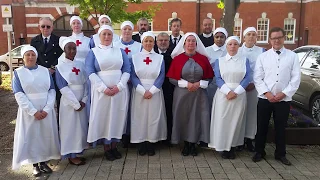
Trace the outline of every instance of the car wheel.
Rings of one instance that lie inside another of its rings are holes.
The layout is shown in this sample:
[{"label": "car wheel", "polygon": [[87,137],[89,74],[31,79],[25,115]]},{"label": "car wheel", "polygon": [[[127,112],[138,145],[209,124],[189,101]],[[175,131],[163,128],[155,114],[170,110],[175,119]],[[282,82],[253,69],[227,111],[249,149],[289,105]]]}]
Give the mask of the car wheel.
[{"label": "car wheel", "polygon": [[8,71],[9,70],[9,66],[5,63],[4,62],[0,62],[0,70],[3,71]]},{"label": "car wheel", "polygon": [[318,95],[314,97],[311,104],[311,113],[314,120],[319,124],[320,124],[320,95]]}]

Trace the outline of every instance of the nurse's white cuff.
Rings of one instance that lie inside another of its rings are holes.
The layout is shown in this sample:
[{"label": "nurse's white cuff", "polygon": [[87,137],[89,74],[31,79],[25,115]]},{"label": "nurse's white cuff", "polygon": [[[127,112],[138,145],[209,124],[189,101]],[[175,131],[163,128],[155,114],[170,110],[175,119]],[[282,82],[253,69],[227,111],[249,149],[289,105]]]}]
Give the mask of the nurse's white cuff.
[{"label": "nurse's white cuff", "polygon": [[143,97],[146,91],[143,86],[142,87],[139,83],[136,88],[136,90],[139,94],[140,93]]},{"label": "nurse's white cuff", "polygon": [[226,95],[231,91],[229,87],[225,84],[224,83],[220,89],[221,92]]},{"label": "nurse's white cuff", "polygon": [[247,91],[240,85],[233,91],[237,94],[242,94],[243,93]]},{"label": "nurse's white cuff", "polygon": [[119,82],[117,85],[117,86],[119,90],[120,93],[123,89],[124,87],[125,86],[121,83],[123,82]]},{"label": "nurse's white cuff", "polygon": [[156,92],[160,92],[160,88],[159,90],[156,86],[153,85],[150,89],[149,92],[153,94],[158,93]]},{"label": "nurse's white cuff", "polygon": [[206,89],[208,86],[208,84],[209,82],[205,80],[200,80],[200,86],[202,89]]},{"label": "nurse's white cuff", "polygon": [[178,81],[178,86],[182,88],[186,88],[188,85],[188,81],[187,81],[183,79],[179,80]]}]

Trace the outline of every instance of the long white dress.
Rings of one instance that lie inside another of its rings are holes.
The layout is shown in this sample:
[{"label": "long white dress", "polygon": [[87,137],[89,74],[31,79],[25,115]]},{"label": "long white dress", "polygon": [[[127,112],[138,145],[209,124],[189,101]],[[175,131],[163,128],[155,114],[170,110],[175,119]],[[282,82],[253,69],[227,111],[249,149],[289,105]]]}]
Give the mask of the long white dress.
[{"label": "long white dress", "polygon": [[[97,141],[101,139],[111,140],[114,139],[121,139],[125,131],[127,113],[128,111],[128,105],[129,95],[127,86],[127,82],[131,74],[121,71],[123,65],[125,64],[122,52],[120,48],[100,45],[92,49],[88,56],[93,56],[93,59],[88,59],[85,61],[97,61],[100,70],[97,72],[89,74],[89,78],[91,82],[91,100],[89,124],[88,136],[87,140],[89,143]],[[105,88],[114,86],[116,84],[120,91],[115,96],[109,96],[104,94]]]},{"label": "long white dress", "polygon": [[[144,50],[139,53],[132,56],[132,63],[134,67],[135,74],[140,81],[142,85],[138,84],[133,90],[132,94],[131,115],[131,143],[138,143],[146,141],[153,142],[164,140],[167,138],[167,128],[165,110],[164,98],[163,94],[162,89],[155,86],[155,80],[159,77],[161,69],[163,62],[163,55],[156,54],[152,49],[152,54]],[[143,97],[145,90],[149,90],[153,95],[151,99],[144,99]],[[161,86],[163,82],[165,77],[163,75],[162,80]]]},{"label": "long white dress", "polygon": [[[257,128],[257,104],[258,100],[257,96],[258,94],[255,88],[251,91],[247,92],[247,107],[245,115],[245,119],[243,123],[243,127],[245,132],[245,137],[247,138],[254,139],[256,134]],[[263,48],[256,46],[251,47],[253,48],[248,48],[243,44],[241,48],[239,48],[239,53],[242,53],[242,55],[248,58],[250,63],[250,68],[252,69],[250,70],[254,70],[256,62],[257,59],[259,55],[265,51],[264,48]],[[253,71],[252,71],[252,75],[250,77],[250,83],[253,83]]]},{"label": "long white dress", "polygon": [[[55,90],[50,88],[51,81],[49,72],[47,68],[38,65],[37,69],[29,70],[28,68],[22,67],[15,70],[19,79],[14,78],[13,83],[20,80],[21,86],[24,92],[18,92],[14,94],[19,106],[17,116],[14,138],[12,169],[14,170],[18,169],[21,165],[43,162],[53,159],[60,159],[60,147],[56,114],[54,109],[55,97]],[[34,116],[35,112],[43,110],[48,113],[45,119],[40,120],[36,120]]]},{"label": "long white dress", "polygon": [[86,113],[85,109],[80,111],[76,111],[81,107],[79,101],[86,102],[87,100],[87,91],[86,78],[84,64],[81,62],[76,60],[72,61],[65,58],[57,65],[56,80],[59,88],[62,95],[60,102],[59,121],[60,128],[61,150],[61,154],[62,156],[74,153],[80,153],[87,148],[88,119]]},{"label": "long white dress", "polygon": [[[235,147],[243,144],[244,138],[244,134],[241,130],[242,122],[243,122],[245,113],[247,100],[246,99],[246,94],[244,88],[242,93],[237,95],[235,99],[231,100],[227,100],[226,95],[223,90],[223,87],[220,87],[216,92],[213,100],[211,120],[210,136],[210,140],[209,147],[214,148],[218,151],[230,151],[231,147]],[[246,62],[246,58],[242,56],[235,56],[227,60],[227,56],[219,58],[218,63],[216,63],[215,72],[217,83],[218,85],[218,78],[221,77],[225,84],[229,89],[235,91],[235,89],[239,87],[241,82],[245,78],[247,70]]]}]

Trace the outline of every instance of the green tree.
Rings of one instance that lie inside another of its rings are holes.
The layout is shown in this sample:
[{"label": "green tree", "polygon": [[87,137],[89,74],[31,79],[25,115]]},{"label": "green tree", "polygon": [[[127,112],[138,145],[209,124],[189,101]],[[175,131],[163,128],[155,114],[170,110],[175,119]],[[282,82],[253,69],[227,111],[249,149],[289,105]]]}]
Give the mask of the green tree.
[{"label": "green tree", "polygon": [[96,14],[107,14],[111,18],[113,23],[119,23],[125,20],[129,20],[135,23],[139,18],[144,17],[150,19],[154,16],[156,11],[157,11],[161,8],[161,4],[159,4],[155,6],[149,6],[147,10],[143,10],[132,12],[127,12],[128,3],[138,4],[142,4],[143,0],[126,0],[128,1],[122,0],[67,0],[67,2],[71,5],[77,5],[80,11],[80,15],[82,18],[86,18],[91,15],[97,22],[98,20],[98,15]]}]

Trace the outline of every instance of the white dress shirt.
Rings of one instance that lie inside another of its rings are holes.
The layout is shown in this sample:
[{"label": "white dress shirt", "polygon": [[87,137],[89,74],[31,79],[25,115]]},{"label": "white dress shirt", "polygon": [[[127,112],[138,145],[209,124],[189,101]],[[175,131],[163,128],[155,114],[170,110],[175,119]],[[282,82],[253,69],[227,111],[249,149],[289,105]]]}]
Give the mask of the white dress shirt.
[{"label": "white dress shirt", "polygon": [[283,48],[279,50],[281,51],[280,55],[277,54],[275,49],[271,48],[271,49],[259,55],[255,66],[253,79],[259,98],[267,99],[263,93],[270,92],[274,95],[282,91],[286,96],[280,101],[291,101],[293,96],[297,90],[299,86],[301,73],[300,72],[300,68],[298,56],[290,50]]}]

